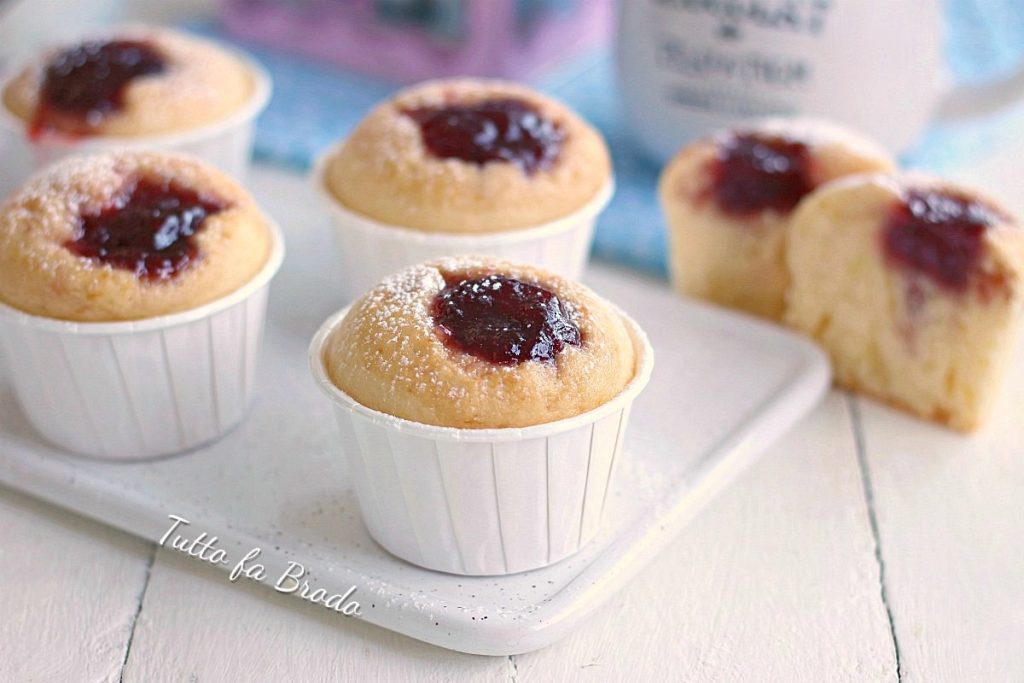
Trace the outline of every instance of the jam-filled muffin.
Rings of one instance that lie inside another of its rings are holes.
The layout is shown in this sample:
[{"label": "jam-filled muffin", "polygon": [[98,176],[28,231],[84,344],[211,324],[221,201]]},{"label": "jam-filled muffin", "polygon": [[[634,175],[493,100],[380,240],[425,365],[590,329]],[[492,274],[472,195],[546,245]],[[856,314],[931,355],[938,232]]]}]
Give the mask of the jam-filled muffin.
[{"label": "jam-filled muffin", "polygon": [[390,277],[357,301],[324,346],[323,361],[331,382],[359,403],[381,412],[425,424],[462,428],[524,427],[578,415],[611,400],[635,377],[637,360],[633,341],[621,315],[586,287],[536,268],[480,257],[458,257],[413,266]]},{"label": "jam-filled muffin", "polygon": [[47,52],[9,82],[2,93],[4,106],[26,124],[33,135],[136,137],[190,130],[222,120],[242,107],[251,98],[256,84],[253,72],[241,59],[209,42],[175,32],[142,27],[126,27],[109,34]]},{"label": "jam-filled muffin", "polygon": [[964,431],[977,427],[989,411],[1014,346],[1024,303],[1024,231],[1003,207],[974,191],[926,177],[856,176],[833,184],[807,199],[792,220],[787,258],[793,281],[788,296],[786,322],[816,339],[830,353],[838,382],[920,415]]},{"label": "jam-filled muffin", "polygon": [[495,232],[531,227],[567,216],[593,200],[610,183],[611,169],[608,151],[599,133],[560,103],[524,87],[500,81],[466,79],[429,82],[403,91],[373,110],[325,164],[324,181],[327,190],[343,207],[380,223],[431,232],[466,234]]},{"label": "jam-filled muffin", "polygon": [[804,197],[826,182],[854,173],[891,170],[893,163],[887,154],[874,144],[838,127],[815,119],[770,120],[744,128],[726,130],[686,146],[666,167],[660,180],[659,197],[667,219],[670,248],[670,269],[676,291],[773,319],[780,318],[788,278],[784,266],[784,240],[792,213]]},{"label": "jam-filled muffin", "polygon": [[67,159],[38,174],[0,206],[0,302],[35,316],[83,322],[134,320],[192,309],[226,295],[251,280],[269,259],[273,237],[266,219],[247,192],[220,171],[189,157],[162,153],[125,152]]}]

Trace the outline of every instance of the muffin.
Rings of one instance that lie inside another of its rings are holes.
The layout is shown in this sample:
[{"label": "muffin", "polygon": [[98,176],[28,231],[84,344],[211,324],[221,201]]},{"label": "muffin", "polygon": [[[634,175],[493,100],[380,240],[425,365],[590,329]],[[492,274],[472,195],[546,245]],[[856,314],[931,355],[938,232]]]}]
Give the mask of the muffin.
[{"label": "muffin", "polygon": [[562,104],[525,87],[505,82],[469,79],[428,82],[403,91],[371,112],[327,162],[324,182],[331,195],[346,208],[379,222],[429,232],[472,234],[520,229],[546,223],[573,213],[597,195],[608,183],[612,174],[609,155],[601,135]]},{"label": "muffin", "polygon": [[267,221],[247,192],[224,174],[189,157],[159,153],[116,153],[67,160],[34,178],[0,206],[0,302],[35,316],[84,322],[134,320],[170,314],[202,306],[243,286],[263,267],[271,253],[272,236]]},{"label": "muffin", "polygon": [[25,68],[3,87],[3,102],[7,110],[25,123],[33,136],[103,136],[129,138],[191,130],[222,120],[239,109],[253,96],[257,79],[251,68],[236,56],[204,40],[167,30],[128,26],[102,38],[94,38],[47,52]]},{"label": "muffin", "polygon": [[235,177],[242,177],[249,166],[255,120],[270,98],[270,80],[263,70],[248,58],[201,39],[163,29],[131,26],[119,27],[43,53],[0,85],[0,155],[4,160],[4,173],[0,175],[0,198],[13,191],[35,172],[66,156],[94,154],[126,149],[175,151],[196,156]]},{"label": "muffin", "polygon": [[726,130],[686,146],[666,167],[660,179],[659,198],[667,220],[670,249],[669,265],[674,287],[679,293],[776,320],[781,317],[788,278],[784,262],[784,242],[793,212],[807,194],[828,181],[854,173],[891,170],[894,162],[875,144],[834,125],[815,120],[793,119],[766,121],[743,128]]},{"label": "muffin", "polygon": [[588,253],[595,219],[612,194],[611,158],[600,134],[563,105],[526,87],[501,81],[465,79],[427,82],[403,91],[374,109],[344,141],[324,155],[313,178],[334,215],[343,259],[343,275],[351,295],[363,292],[389,273],[418,262],[448,255],[479,253],[532,263],[572,278],[580,275]]},{"label": "muffin", "polygon": [[214,440],[242,421],[252,396],[269,284],[284,256],[280,235],[244,190],[217,170],[194,159],[169,153],[122,153],[68,159],[39,174],[0,206],[0,348],[6,356],[18,399],[31,423],[46,439],[64,449],[106,459],[135,459],[186,451]]},{"label": "muffin", "polygon": [[991,408],[1017,338],[1024,296],[1021,279],[1024,268],[1024,233],[1014,218],[996,202],[970,189],[928,177],[872,175],[847,178],[820,189],[797,210],[790,228],[787,261],[792,280],[787,297],[786,323],[816,339],[831,354],[837,382],[920,416],[960,430],[972,430],[981,424]]},{"label": "muffin", "polygon": [[575,416],[608,401],[622,390],[635,374],[635,352],[623,319],[584,286],[531,267],[480,259],[448,259],[407,269],[378,285],[356,303],[325,347],[325,363],[329,376],[342,391],[369,408],[419,423],[461,428],[497,428],[526,426]]},{"label": "muffin", "polygon": [[384,280],[355,303],[326,322],[310,346],[310,362],[316,380],[335,405],[342,447],[350,466],[362,513],[372,536],[390,552],[417,565],[458,574],[506,574],[546,566],[577,552],[597,533],[633,401],[652,373],[653,354],[643,332],[628,317],[581,285],[544,270],[485,257],[457,257],[413,266]]}]

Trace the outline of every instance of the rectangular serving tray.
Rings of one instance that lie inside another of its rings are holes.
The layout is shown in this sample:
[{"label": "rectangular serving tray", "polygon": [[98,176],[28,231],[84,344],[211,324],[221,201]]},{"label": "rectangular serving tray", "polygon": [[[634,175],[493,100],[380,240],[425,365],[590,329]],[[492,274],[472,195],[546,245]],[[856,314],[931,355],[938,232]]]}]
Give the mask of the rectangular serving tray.
[{"label": "rectangular serving tray", "polygon": [[396,559],[377,546],[367,534],[337,446],[336,427],[330,405],[315,386],[307,368],[306,348],[320,322],[344,303],[336,293],[331,236],[304,183],[292,174],[263,170],[254,179],[254,192],[284,227],[289,253],[273,291],[255,404],[245,423],[218,443],[183,455],[139,463],[107,463],[66,454],[44,443],[25,420],[14,397],[6,369],[0,367],[0,482],[156,543],[166,533],[175,514],[192,522],[182,534],[215,536],[230,561],[227,568],[258,546],[269,589],[292,561],[306,567],[306,581],[330,594],[352,592],[368,622],[447,648],[476,654],[509,655],[541,648],[561,638],[647,564],[705,504],[821,399],[830,382],[827,360],[814,345],[773,325],[673,296],[664,283],[603,266],[592,267],[587,279],[594,289],[630,313],[648,332],[657,356],[652,382],[635,404],[615,484],[607,502],[604,525],[596,540],[579,554],[545,569],[504,577],[464,577],[431,572]]}]

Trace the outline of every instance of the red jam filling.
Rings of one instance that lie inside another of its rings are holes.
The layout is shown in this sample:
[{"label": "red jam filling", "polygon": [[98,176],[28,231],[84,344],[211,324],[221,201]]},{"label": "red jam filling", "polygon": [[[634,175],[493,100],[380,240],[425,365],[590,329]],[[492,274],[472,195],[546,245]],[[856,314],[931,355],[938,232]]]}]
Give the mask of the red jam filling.
[{"label": "red jam filling", "polygon": [[745,133],[731,136],[719,145],[717,155],[712,164],[710,193],[722,212],[736,216],[750,216],[766,210],[788,213],[816,186],[812,178],[810,152],[805,144],[779,137]]},{"label": "red jam filling", "polygon": [[402,112],[418,123],[423,142],[430,154],[440,159],[453,158],[480,165],[494,160],[518,164],[527,175],[539,170],[549,168],[557,158],[564,140],[564,133],[558,125],[543,116],[529,104],[519,99],[507,98],[481,101],[470,104],[454,104],[442,107],[426,107],[406,110]]},{"label": "red jam filling", "polygon": [[912,190],[891,208],[883,230],[883,245],[888,260],[896,265],[927,276],[938,284],[956,292],[965,292],[982,258],[984,247],[983,236],[987,228],[996,221],[991,209],[979,202],[947,192],[931,190]]},{"label": "red jam filling", "polygon": [[527,361],[553,362],[566,345],[581,346],[581,333],[574,321],[574,311],[552,292],[540,286],[501,275],[468,278],[446,277],[447,285],[432,301],[431,315],[444,341],[449,347],[495,364],[514,365]]},{"label": "red jam filling", "polygon": [[65,243],[65,247],[76,254],[117,268],[132,271],[142,280],[163,280],[172,278],[198,259],[199,251],[194,236],[202,230],[206,217],[226,209],[226,205],[220,200],[177,185],[171,181],[143,178],[133,183],[110,205],[96,212],[82,214],[77,238]]},{"label": "red jam filling", "polygon": [[107,42],[86,42],[60,53],[45,67],[38,105],[32,127],[35,134],[51,130],[86,132],[99,125],[104,117],[123,108],[125,87],[135,78],[162,72],[165,67],[164,58],[147,42],[127,40],[115,40]]}]

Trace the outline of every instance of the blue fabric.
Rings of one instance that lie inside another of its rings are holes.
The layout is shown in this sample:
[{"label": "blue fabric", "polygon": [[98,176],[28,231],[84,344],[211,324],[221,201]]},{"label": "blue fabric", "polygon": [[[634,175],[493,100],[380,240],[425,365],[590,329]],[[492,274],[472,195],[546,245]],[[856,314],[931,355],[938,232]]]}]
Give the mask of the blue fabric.
[{"label": "blue fabric", "polygon": [[[616,169],[617,187],[615,198],[600,220],[595,237],[595,256],[650,271],[664,273],[666,249],[663,224],[655,193],[659,168],[635,152],[619,123],[610,54],[603,51],[580,57],[537,81],[535,85],[567,102],[599,128],[608,139]],[[257,126],[256,149],[257,157],[306,169],[324,148],[345,135],[375,103],[388,96],[397,86],[249,44],[242,46],[256,55],[271,73],[276,86],[273,100]],[[946,49],[950,70],[957,80],[975,82],[997,79],[1016,68],[1024,51],[1024,8],[1019,0],[945,0],[950,18]],[[905,166],[942,172],[986,153],[1008,135],[1019,134],[1024,120],[1024,105],[980,120],[934,125],[902,160]],[[214,26],[202,25],[188,28],[225,39]]]},{"label": "blue fabric", "polygon": [[962,81],[985,81],[1005,76],[1019,65],[1024,49],[1024,4],[1019,0],[944,0],[947,18],[946,57],[954,77]]}]

